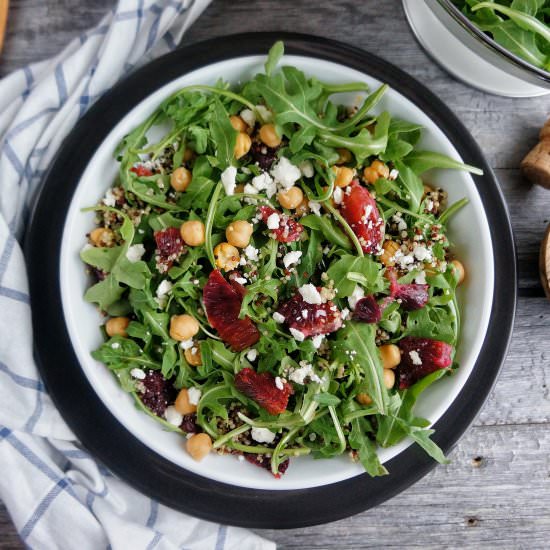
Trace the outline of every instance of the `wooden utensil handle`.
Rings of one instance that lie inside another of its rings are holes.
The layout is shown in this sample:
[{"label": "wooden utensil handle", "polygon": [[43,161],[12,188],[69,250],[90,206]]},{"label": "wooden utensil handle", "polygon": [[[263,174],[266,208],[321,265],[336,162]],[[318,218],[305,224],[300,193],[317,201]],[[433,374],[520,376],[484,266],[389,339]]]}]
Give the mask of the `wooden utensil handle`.
[{"label": "wooden utensil handle", "polygon": [[3,46],[4,38],[7,26],[7,19],[9,3],[9,0],[0,0],[0,54]]}]

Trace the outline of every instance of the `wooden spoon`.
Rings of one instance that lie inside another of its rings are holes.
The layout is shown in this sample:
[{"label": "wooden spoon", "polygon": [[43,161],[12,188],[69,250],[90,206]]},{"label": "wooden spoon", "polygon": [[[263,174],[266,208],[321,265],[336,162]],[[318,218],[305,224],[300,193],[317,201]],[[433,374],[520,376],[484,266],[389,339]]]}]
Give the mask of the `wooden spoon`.
[{"label": "wooden spoon", "polygon": [[7,19],[9,3],[9,0],[0,0],[0,53],[1,53],[3,45],[7,24]]},{"label": "wooden spoon", "polygon": [[541,244],[539,262],[539,266],[541,282],[546,295],[550,300],[550,224],[546,230],[544,238]]}]

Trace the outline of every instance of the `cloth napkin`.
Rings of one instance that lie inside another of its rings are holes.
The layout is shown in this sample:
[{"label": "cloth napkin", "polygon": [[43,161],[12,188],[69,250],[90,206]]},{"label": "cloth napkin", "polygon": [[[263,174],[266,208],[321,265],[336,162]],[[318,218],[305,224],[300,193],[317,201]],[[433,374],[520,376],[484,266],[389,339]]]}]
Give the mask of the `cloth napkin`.
[{"label": "cloth napkin", "polygon": [[174,549],[238,549],[274,548],[273,544],[243,529],[221,526],[181,514],[139,493],[113,475],[81,446],[62,419],[48,396],[33,359],[30,307],[23,252],[19,244],[42,177],[63,139],[92,104],[121,77],[149,59],[173,49],[187,29],[211,0],[120,0],[117,6],[94,28],[73,41],[64,51],[54,58],[25,67],[0,81],[0,464],[0,497],[7,507],[25,546],[43,549]]}]

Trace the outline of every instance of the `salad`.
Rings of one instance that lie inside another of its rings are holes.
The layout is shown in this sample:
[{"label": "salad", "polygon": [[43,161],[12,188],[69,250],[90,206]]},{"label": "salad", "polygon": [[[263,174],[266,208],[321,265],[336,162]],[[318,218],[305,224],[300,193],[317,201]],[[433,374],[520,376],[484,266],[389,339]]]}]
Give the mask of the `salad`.
[{"label": "salad", "polygon": [[[94,280],[84,296],[107,318],[101,329],[106,341],[91,355],[108,367],[142,410],[168,429],[179,433],[188,453],[198,461],[211,452],[235,455],[280,476],[294,457],[328,458],[346,453],[372,476],[387,474],[377,455],[377,447],[389,447],[409,436],[437,461],[444,462],[446,457],[430,438],[429,422],[414,415],[414,405],[421,392],[457,367],[454,357],[460,334],[460,316],[455,291],[464,277],[464,266],[453,256],[447,234],[448,219],[468,201],[448,205],[445,191],[426,184],[420,176],[432,168],[478,170],[442,155],[417,148],[422,127],[376,109],[388,86],[370,92],[364,83],[331,84],[307,77],[294,66],[277,67],[285,47],[279,41],[271,48],[263,73],[235,88],[220,80],[215,86],[188,86],[168,97],[152,115],[123,139],[115,153],[119,168],[118,178],[95,208],[96,224],[80,254]],[[361,101],[351,107],[334,102],[333,95],[350,92]]]},{"label": "salad", "polygon": [[455,5],[478,27],[504,48],[538,68],[550,71],[550,0],[500,0],[493,2],[478,0],[451,0]]}]

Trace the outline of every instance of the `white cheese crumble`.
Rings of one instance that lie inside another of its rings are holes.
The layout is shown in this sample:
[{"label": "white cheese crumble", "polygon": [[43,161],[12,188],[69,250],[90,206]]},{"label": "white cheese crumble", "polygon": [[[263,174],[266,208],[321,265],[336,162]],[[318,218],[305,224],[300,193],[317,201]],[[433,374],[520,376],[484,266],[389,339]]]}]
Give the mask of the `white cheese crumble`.
[{"label": "white cheese crumble", "polygon": [[271,121],[273,116],[272,112],[263,105],[255,105],[255,110],[257,114],[263,123],[267,123]]},{"label": "white cheese crumble", "polygon": [[409,352],[409,355],[412,361],[413,365],[422,365],[422,361],[419,355],[418,351],[414,350]]},{"label": "white cheese crumble", "polygon": [[312,342],[315,349],[319,349],[325,337],[325,335],[321,334],[320,334],[312,337]]},{"label": "white cheese crumble", "polygon": [[283,188],[287,189],[293,186],[297,180],[301,178],[301,172],[299,168],[291,163],[286,157],[281,157],[271,170],[271,174],[277,183],[280,184]]},{"label": "white cheese crumble", "polygon": [[321,216],[321,204],[318,202],[313,201],[309,201],[308,205],[312,212],[317,216]]},{"label": "white cheese crumble", "polygon": [[290,328],[290,332],[295,339],[296,340],[300,342],[304,341],[305,337],[305,335],[300,331],[296,329],[292,328]]},{"label": "white cheese crumble", "polygon": [[133,368],[132,370],[131,368],[130,375],[134,378],[140,380],[141,380],[145,379],[146,375],[144,371],[142,369],[138,368]]},{"label": "white cheese crumble", "polygon": [[272,443],[274,440],[276,435],[270,430],[266,428],[261,428],[253,427],[251,430],[251,435],[252,439],[259,443]]},{"label": "white cheese crumble", "polygon": [[165,415],[166,421],[170,424],[176,426],[180,426],[183,420],[183,415],[177,411],[174,406],[169,406],[166,408]]},{"label": "white cheese crumble", "polygon": [[252,185],[259,191],[266,190],[273,182],[272,178],[267,172],[263,172],[252,179]]},{"label": "white cheese crumble", "polygon": [[277,323],[281,324],[285,322],[285,317],[281,314],[277,312],[274,312],[272,316],[272,317]]},{"label": "white cheese crumble", "polygon": [[305,302],[310,304],[317,305],[322,304],[322,298],[319,292],[316,287],[312,283],[308,283],[299,288],[298,290]]},{"label": "white cheese crumble", "polygon": [[245,123],[250,127],[253,128],[255,125],[256,121],[256,117],[254,112],[250,109],[244,109],[240,112],[240,116]]},{"label": "white cheese crumble", "polygon": [[243,192],[246,194],[251,194],[253,195],[258,193],[258,191],[252,184],[248,183],[244,185]]},{"label": "white cheese crumble", "polygon": [[242,285],[246,285],[248,281],[245,278],[241,277],[236,277],[235,276],[234,281]]},{"label": "white cheese crumble", "polygon": [[236,179],[237,171],[236,167],[232,166],[228,166],[221,174],[221,181],[225,191],[226,195],[230,196],[234,194],[236,185]]},{"label": "white cheese crumble", "polygon": [[333,197],[335,204],[341,204],[343,199],[343,193],[342,188],[338,187],[334,188]]},{"label": "white cheese crumble", "polygon": [[126,257],[131,263],[135,263],[141,259],[145,252],[145,247],[141,244],[137,244],[129,247],[126,253]]},{"label": "white cheese crumble", "polygon": [[389,174],[389,180],[393,180],[397,179],[398,175],[399,175],[399,171],[396,169],[392,169]]},{"label": "white cheese crumble", "polygon": [[287,269],[292,265],[299,263],[302,253],[301,251],[292,251],[288,253],[283,257],[283,263],[284,265]]},{"label": "white cheese crumble", "polygon": [[192,348],[194,344],[193,341],[193,339],[189,339],[180,342],[180,347],[185,350]]},{"label": "white cheese crumble", "polygon": [[354,310],[359,300],[365,297],[365,294],[363,288],[358,285],[356,285],[351,296],[348,297],[348,303],[351,310]]},{"label": "white cheese crumble", "polygon": [[282,380],[278,375],[275,379],[275,383],[276,387],[280,390],[283,390],[284,388],[284,384]]},{"label": "white cheese crumble", "polygon": [[421,271],[415,278],[415,283],[420,284],[426,284],[426,275],[425,271]]},{"label": "white cheese crumble", "polygon": [[344,320],[348,319],[350,315],[350,310],[347,308],[343,308],[341,312],[341,316],[342,320]]},{"label": "white cheese crumble", "polygon": [[102,201],[104,205],[108,206],[109,207],[114,207],[116,204],[116,198],[111,188],[109,188],[106,192],[104,197]]},{"label": "white cheese crumble", "polygon": [[167,296],[171,290],[173,286],[171,282],[167,280],[162,280],[158,287],[156,291],[156,295],[157,303],[162,307],[166,306]]},{"label": "white cheese crumble", "polygon": [[275,212],[274,211],[267,219],[267,227],[270,229],[278,229],[280,224],[280,215]]},{"label": "white cheese crumble", "polygon": [[247,359],[250,361],[255,361],[257,358],[258,354],[257,350],[253,348],[254,349],[250,349],[246,354]]},{"label": "white cheese crumble", "polygon": [[425,246],[421,245],[417,246],[414,250],[414,255],[417,260],[422,261],[430,261],[432,257],[430,252]]},{"label": "white cheese crumble", "polygon": [[312,178],[314,175],[314,169],[313,165],[310,160],[306,160],[301,162],[298,166],[300,170],[302,175],[307,178]]},{"label": "white cheese crumble", "polygon": [[259,249],[257,249],[251,245],[249,245],[244,249],[244,253],[249,260],[252,261],[258,261],[259,257],[258,255],[259,251]]},{"label": "white cheese crumble", "polygon": [[313,382],[320,382],[321,380],[315,373],[311,364],[305,362],[301,362],[300,367],[291,371],[289,375],[290,380],[298,384],[303,385],[306,378],[308,378]]},{"label": "white cheese crumble", "polygon": [[202,393],[200,389],[193,387],[189,388],[188,389],[188,399],[190,404],[193,405],[198,405]]}]

